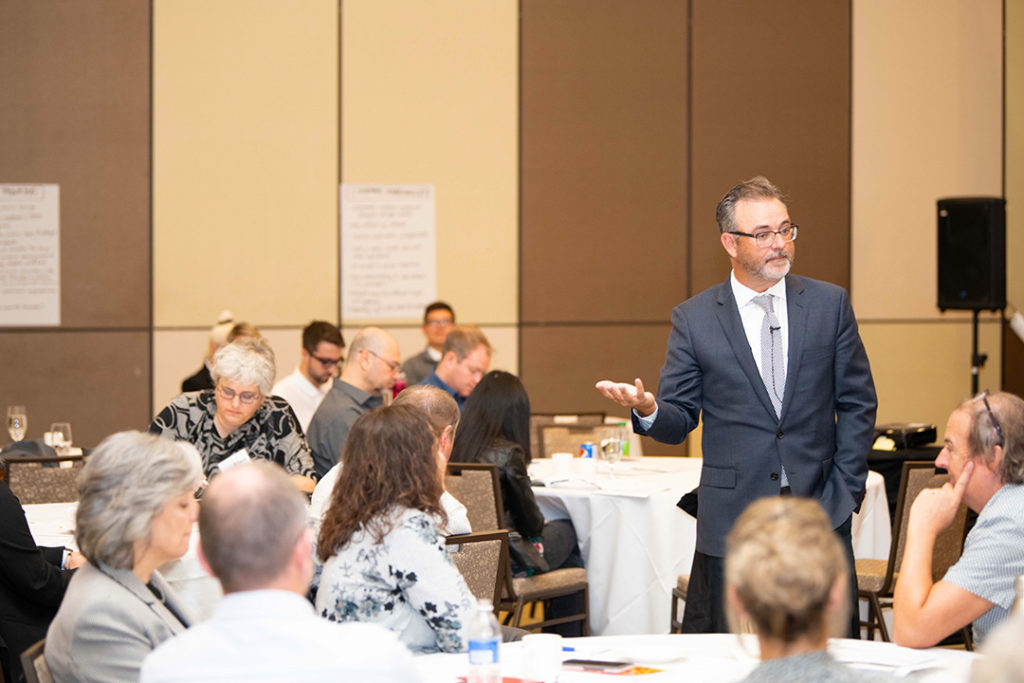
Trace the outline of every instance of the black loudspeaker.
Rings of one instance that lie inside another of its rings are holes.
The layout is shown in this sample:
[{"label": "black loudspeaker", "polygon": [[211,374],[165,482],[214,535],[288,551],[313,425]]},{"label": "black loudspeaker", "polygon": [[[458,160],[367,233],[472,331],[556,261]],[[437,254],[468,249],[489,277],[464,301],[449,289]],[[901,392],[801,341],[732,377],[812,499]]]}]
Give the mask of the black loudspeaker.
[{"label": "black loudspeaker", "polygon": [[995,197],[941,198],[937,203],[938,229],[938,305],[939,309],[998,310],[1006,307],[1005,262],[1005,199]]}]

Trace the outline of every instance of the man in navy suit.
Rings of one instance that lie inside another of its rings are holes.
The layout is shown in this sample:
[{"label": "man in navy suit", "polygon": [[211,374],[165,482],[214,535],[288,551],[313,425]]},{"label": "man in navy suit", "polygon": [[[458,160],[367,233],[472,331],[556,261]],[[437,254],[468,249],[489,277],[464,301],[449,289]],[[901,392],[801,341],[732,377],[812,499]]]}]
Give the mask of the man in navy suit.
[{"label": "man in navy suit", "polygon": [[[703,418],[703,466],[697,494],[697,545],[684,614],[684,632],[728,632],[724,613],[724,570],[725,538],[739,514],[756,498],[789,494],[814,498],[823,506],[846,549],[850,570],[852,610],[856,614],[856,585],[851,542],[851,516],[863,500],[877,404],[870,368],[846,291],[834,285],[790,274],[798,228],[791,222],[781,192],[764,177],[755,177],[731,189],[720,202],[716,213],[722,244],[733,263],[729,279],[676,306],[656,399],[637,378],[634,385],[602,381],[597,387],[605,396],[632,410],[635,431],[666,443],[680,443]],[[847,635],[854,637],[860,632],[853,618]]]}]

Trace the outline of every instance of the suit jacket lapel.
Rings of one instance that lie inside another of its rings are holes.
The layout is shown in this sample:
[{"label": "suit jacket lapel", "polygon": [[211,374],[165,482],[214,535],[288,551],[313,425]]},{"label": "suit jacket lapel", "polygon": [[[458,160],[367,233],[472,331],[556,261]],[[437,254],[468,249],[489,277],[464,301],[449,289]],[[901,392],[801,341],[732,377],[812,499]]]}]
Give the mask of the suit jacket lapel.
[{"label": "suit jacket lapel", "polygon": [[[139,580],[131,570],[113,568],[103,564],[101,570],[129,591],[152,610],[168,627],[175,634],[183,632],[190,624],[191,620],[186,610],[181,609],[175,600],[172,590],[163,578],[156,571],[152,576],[151,582],[163,595],[167,605],[156,598],[152,591]],[[179,619],[178,614],[184,619],[184,623]]]},{"label": "suit jacket lapel", "polygon": [[775,410],[753,357],[732,291],[731,282],[727,279],[725,283],[720,286],[716,298],[718,306],[716,310],[717,318],[722,326],[727,340],[740,368],[748,379],[755,393],[765,409],[772,418],[776,419]]},{"label": "suit jacket lapel", "polygon": [[800,361],[807,336],[807,329],[808,315],[807,302],[803,300],[804,288],[802,281],[798,276],[788,275],[786,279],[786,294],[788,325],[788,362],[786,374],[786,381],[781,412],[780,421],[785,417],[789,407],[796,397],[794,396],[797,377],[800,369]]}]

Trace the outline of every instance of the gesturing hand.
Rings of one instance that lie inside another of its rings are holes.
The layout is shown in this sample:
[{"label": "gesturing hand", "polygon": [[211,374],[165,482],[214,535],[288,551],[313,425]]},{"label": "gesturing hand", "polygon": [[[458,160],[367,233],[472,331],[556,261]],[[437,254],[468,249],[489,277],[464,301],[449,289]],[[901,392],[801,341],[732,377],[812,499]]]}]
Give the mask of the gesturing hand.
[{"label": "gesturing hand", "polygon": [[635,385],[604,380],[597,382],[595,386],[605,397],[628,409],[635,409],[640,416],[645,417],[654,412],[657,405],[654,395],[650,392],[645,390],[641,378],[636,378]]},{"label": "gesturing hand", "polygon": [[910,532],[932,533],[935,537],[951,524],[962,501],[968,484],[974,471],[974,463],[969,461],[964,468],[954,485],[948,482],[940,488],[926,489],[919,493],[912,506],[908,525]]}]

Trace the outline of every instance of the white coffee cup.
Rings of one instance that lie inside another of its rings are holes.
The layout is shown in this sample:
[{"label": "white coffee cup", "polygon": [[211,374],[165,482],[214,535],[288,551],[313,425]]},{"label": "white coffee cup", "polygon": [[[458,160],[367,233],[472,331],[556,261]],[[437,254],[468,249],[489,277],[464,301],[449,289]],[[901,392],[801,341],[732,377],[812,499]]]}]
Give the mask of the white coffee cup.
[{"label": "white coffee cup", "polygon": [[558,680],[562,664],[562,636],[557,634],[541,633],[539,634],[528,634],[522,638],[523,670],[525,678],[546,683],[553,683]]},{"label": "white coffee cup", "polygon": [[570,453],[560,453],[556,452],[551,455],[554,467],[554,479],[565,479],[572,476],[572,467],[573,455]]}]

